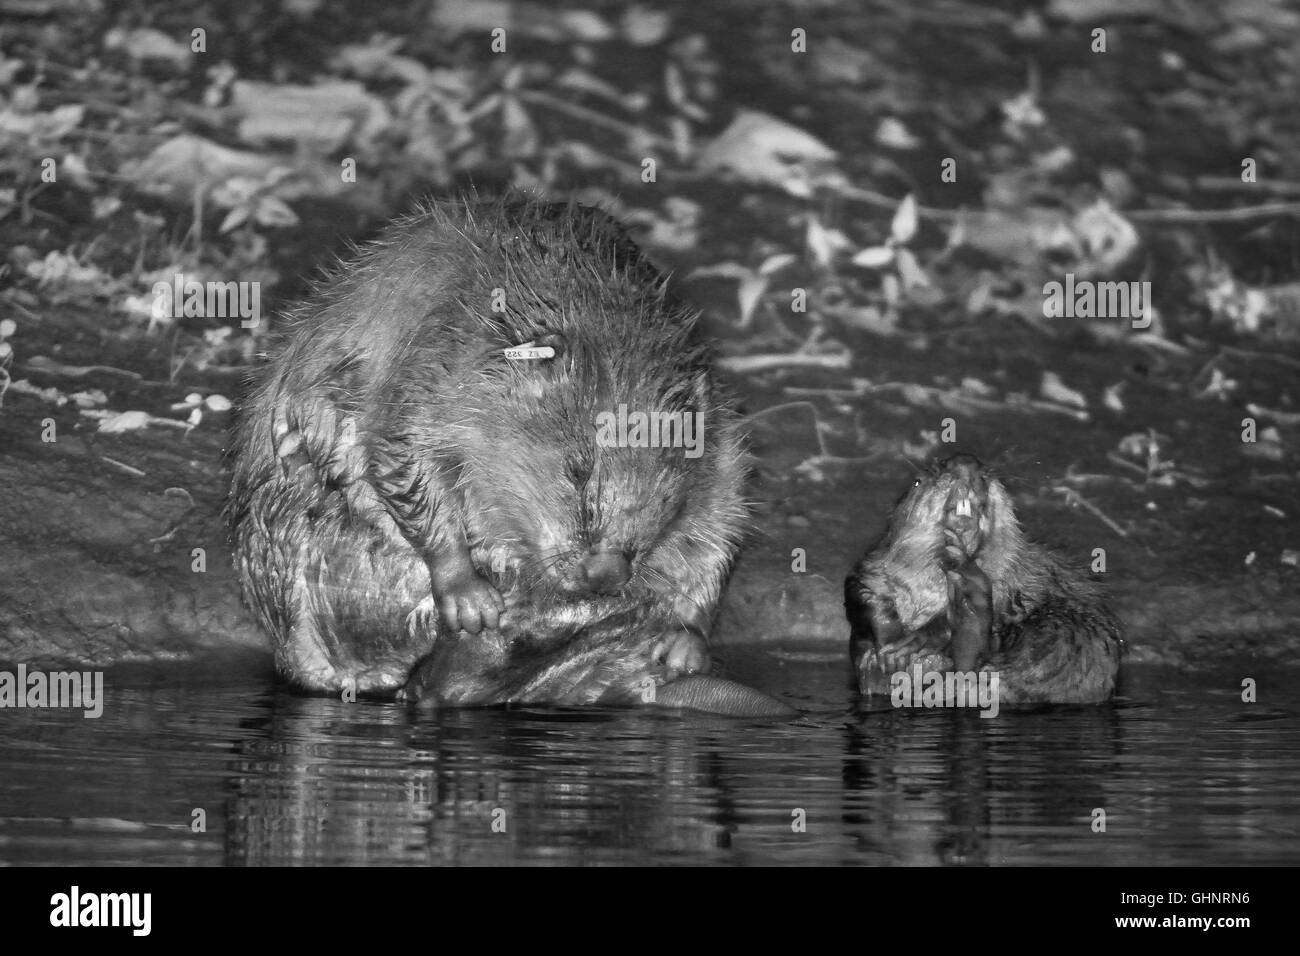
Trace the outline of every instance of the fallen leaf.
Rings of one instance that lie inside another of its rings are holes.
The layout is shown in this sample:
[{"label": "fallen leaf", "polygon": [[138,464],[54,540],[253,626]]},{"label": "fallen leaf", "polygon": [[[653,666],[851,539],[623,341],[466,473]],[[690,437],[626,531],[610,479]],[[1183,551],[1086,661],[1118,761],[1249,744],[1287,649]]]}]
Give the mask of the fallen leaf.
[{"label": "fallen leaf", "polygon": [[625,40],[635,46],[650,46],[662,42],[668,35],[672,23],[671,15],[664,11],[638,5],[634,5],[627,8],[620,19],[619,27]]},{"label": "fallen leaf", "polygon": [[702,150],[695,161],[699,170],[779,187],[795,195],[811,195],[810,183],[820,168],[831,165],[837,156],[836,152],[812,135],[775,117],[757,111],[741,110],[729,126]]},{"label": "fallen leaf", "polygon": [[891,222],[890,233],[893,240],[901,245],[907,242],[915,235],[918,223],[917,205],[913,194],[908,194],[901,202]]},{"label": "fallen leaf", "polygon": [[416,59],[400,55],[396,51],[405,43],[405,38],[376,35],[363,44],[345,45],[330,60],[331,67],[341,74],[355,76],[365,79],[380,80],[396,79],[412,85],[425,83],[429,77],[429,70]]},{"label": "fallen leaf", "polygon": [[753,273],[749,273],[742,278],[738,286],[737,293],[740,311],[739,327],[746,328],[750,325],[755,310],[768,286],[768,277]]},{"label": "fallen leaf", "polygon": [[175,137],[158,146],[144,159],[126,166],[123,171],[125,177],[145,192],[188,199],[197,190],[206,192],[215,186],[235,177],[245,177],[260,181],[278,165],[276,158],[252,152],[230,149],[198,136],[184,134]]},{"label": "fallen leaf", "polygon": [[1039,391],[1043,398],[1065,405],[1082,409],[1087,409],[1088,403],[1085,396],[1080,392],[1066,386],[1059,376],[1055,373],[1049,371],[1043,373]]},{"label": "fallen leaf", "polygon": [[895,256],[895,251],[893,247],[888,245],[866,247],[854,255],[851,260],[852,264],[863,267],[874,269],[880,269],[892,262]]},{"label": "fallen leaf", "polygon": [[349,81],[330,81],[311,86],[276,84],[257,81],[239,80],[231,85],[231,110],[239,117],[238,134],[243,142],[255,145],[278,141],[299,144],[314,150],[332,153],[352,142],[368,143],[393,120],[383,100],[367,92],[360,83]]},{"label": "fallen leaf", "polygon": [[921,140],[912,134],[903,122],[893,117],[885,117],[879,122],[875,135],[875,142],[882,147],[901,150],[915,150],[921,145]]},{"label": "fallen leaf", "polygon": [[798,257],[790,253],[780,253],[768,257],[758,268],[758,273],[765,276],[773,274],[798,260]]},{"label": "fallen leaf", "polygon": [[851,245],[850,241],[841,231],[827,228],[814,218],[808,218],[806,233],[807,247],[815,262],[822,268],[829,268],[836,254]]},{"label": "fallen leaf", "polygon": [[927,287],[930,285],[929,277],[911,252],[905,248],[898,248],[896,256],[898,273],[905,289],[910,290]]},{"label": "fallen leaf", "polygon": [[116,434],[143,429],[149,424],[151,417],[147,412],[138,410],[131,410],[118,413],[111,413],[100,421],[99,432],[107,434]]},{"label": "fallen leaf", "polygon": [[131,58],[138,61],[164,61],[179,69],[188,67],[193,57],[189,44],[153,28],[126,29],[118,27],[110,30],[103,36],[105,49],[123,51]]}]

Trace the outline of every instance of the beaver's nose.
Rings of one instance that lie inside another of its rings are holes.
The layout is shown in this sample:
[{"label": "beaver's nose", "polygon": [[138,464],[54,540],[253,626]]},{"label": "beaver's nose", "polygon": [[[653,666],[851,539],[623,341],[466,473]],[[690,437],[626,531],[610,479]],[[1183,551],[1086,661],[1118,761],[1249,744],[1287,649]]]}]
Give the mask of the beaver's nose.
[{"label": "beaver's nose", "polygon": [[957,454],[939,463],[943,472],[958,480],[966,482],[972,482],[980,476],[983,467],[979,459],[969,454]]},{"label": "beaver's nose", "polygon": [[599,594],[617,594],[630,579],[632,574],[630,560],[624,552],[606,549],[592,549],[579,562],[576,575],[579,582],[591,592]]}]

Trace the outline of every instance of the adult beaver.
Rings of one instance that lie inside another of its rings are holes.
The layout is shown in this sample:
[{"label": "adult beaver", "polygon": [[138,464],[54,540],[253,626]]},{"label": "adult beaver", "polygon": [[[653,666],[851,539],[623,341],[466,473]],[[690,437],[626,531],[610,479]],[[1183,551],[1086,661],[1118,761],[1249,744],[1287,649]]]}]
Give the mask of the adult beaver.
[{"label": "adult beaver", "polygon": [[1003,704],[1097,702],[1112,696],[1122,650],[1121,629],[1094,586],[1051,552],[1025,540],[1004,486],[972,455],[957,455],[938,463],[916,480],[894,511],[884,539],[857,564],[845,582],[846,611],[851,627],[851,646],[860,689],[865,694],[889,694],[891,676],[920,664],[922,672],[979,670],[999,674],[998,698]]},{"label": "adult beaver", "polygon": [[[664,280],[612,220],[594,209],[511,197],[492,204],[435,203],[394,226],[291,313],[287,337],[248,402],[235,438],[229,518],[244,595],[273,636],[278,667],[292,682],[315,690],[393,691],[404,686],[421,659],[410,692],[465,703],[494,701],[514,677],[532,688],[525,699],[569,698],[525,673],[577,641],[621,659],[618,681],[665,683],[709,668],[706,638],[748,515],[742,492],[745,459],[736,413],[717,390],[694,313],[668,297]],[[602,621],[634,621],[635,632],[617,632]],[[448,648],[461,641],[481,641],[449,656]]]}]

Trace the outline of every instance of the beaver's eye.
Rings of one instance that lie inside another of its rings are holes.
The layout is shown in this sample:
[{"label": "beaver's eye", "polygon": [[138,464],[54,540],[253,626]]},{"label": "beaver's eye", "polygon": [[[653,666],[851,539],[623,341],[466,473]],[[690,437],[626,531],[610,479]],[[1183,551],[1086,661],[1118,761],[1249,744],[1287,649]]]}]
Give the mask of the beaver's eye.
[{"label": "beaver's eye", "polygon": [[921,486],[923,482],[923,478],[917,478],[914,482],[913,487],[916,488]]}]

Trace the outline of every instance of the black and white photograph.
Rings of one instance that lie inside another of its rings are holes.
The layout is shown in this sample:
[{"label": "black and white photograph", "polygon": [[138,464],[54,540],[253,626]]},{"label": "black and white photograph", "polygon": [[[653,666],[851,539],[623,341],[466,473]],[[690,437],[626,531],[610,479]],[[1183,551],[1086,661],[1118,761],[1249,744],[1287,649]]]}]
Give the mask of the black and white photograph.
[{"label": "black and white photograph", "polygon": [[[1114,886],[1072,915],[1120,936],[1152,926],[1202,930],[1225,942],[1252,925],[1252,895],[1234,871],[1300,864],[1300,857],[1300,329],[1300,4],[1287,0],[404,0],[0,0],[0,867],[70,869],[36,923],[149,935],[148,895],[116,894],[110,872],[145,868],[422,867],[1105,868]],[[1133,867],[1167,869],[1158,880],[1120,878]]]}]

